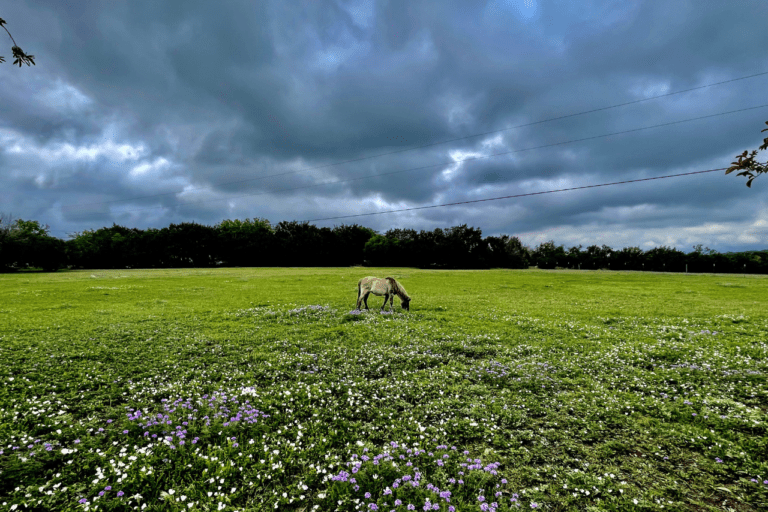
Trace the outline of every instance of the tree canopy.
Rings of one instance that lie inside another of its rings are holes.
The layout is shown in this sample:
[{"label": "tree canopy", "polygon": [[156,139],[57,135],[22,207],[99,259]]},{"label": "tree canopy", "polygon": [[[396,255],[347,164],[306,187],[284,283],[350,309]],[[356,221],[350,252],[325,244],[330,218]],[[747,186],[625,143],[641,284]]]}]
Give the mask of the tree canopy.
[{"label": "tree canopy", "polygon": [[212,227],[189,221],[145,230],[116,225],[71,234],[66,242],[49,235],[47,226],[33,220],[12,219],[9,215],[0,214],[0,272],[10,272],[33,268],[56,270],[61,268],[147,268],[300,266],[315,267],[325,266],[340,267],[355,265],[441,269],[471,269],[494,268],[526,269],[534,265],[541,269],[621,270],[675,272],[709,272],[768,273],[768,250],[723,254],[697,244],[688,255],[674,248],[660,247],[644,251],[637,246],[615,250],[606,245],[575,246],[568,249],[549,240],[532,249],[524,245],[518,237],[506,235],[483,237],[480,229],[462,225],[429,231],[397,228],[382,234],[357,224],[321,228],[305,222],[283,221],[274,226],[266,219],[227,219]]}]

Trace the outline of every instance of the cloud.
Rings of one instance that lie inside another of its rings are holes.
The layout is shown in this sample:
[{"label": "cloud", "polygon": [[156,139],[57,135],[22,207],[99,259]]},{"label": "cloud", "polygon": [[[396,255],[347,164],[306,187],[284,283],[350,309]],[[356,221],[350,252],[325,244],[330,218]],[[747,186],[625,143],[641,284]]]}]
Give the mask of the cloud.
[{"label": "cloud", "polygon": [[[21,1],[6,6],[3,14],[22,48],[36,55],[37,67],[18,69],[6,64],[0,96],[0,174],[2,210],[50,224],[57,235],[119,223],[144,229],[187,220],[214,224],[225,218],[262,217],[274,223],[407,208],[727,167],[737,153],[759,146],[767,108],[614,135],[604,135],[765,104],[766,75],[571,117],[562,117],[767,71],[763,52],[768,40],[763,24],[768,6],[759,0],[701,7],[695,1],[639,3],[518,0],[420,2],[359,0],[232,2],[187,1],[107,3],[84,0],[76,3]],[[524,233],[526,244],[554,238],[557,243],[622,245],[677,244],[686,251],[696,242],[723,250],[765,247],[765,206],[760,178],[749,191],[739,179],[718,172],[649,182],[323,222],[318,225],[358,222],[383,232],[391,228],[431,229],[463,224],[481,228],[486,235]]]}]

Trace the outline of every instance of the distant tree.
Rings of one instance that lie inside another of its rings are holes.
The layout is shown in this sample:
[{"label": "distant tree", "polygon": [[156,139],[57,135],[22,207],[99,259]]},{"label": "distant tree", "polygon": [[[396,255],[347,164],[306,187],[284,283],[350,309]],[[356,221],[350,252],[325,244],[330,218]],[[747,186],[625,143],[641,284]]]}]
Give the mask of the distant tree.
[{"label": "distant tree", "polygon": [[365,243],[364,250],[364,255],[367,266],[393,266],[398,255],[399,241],[379,234],[376,234]]},{"label": "distant tree", "polygon": [[741,273],[768,273],[768,249],[761,251],[749,251],[741,253],[729,253],[725,255],[731,260],[730,268],[730,272]]},{"label": "distant tree", "polygon": [[333,231],[335,235],[336,244],[333,250],[333,256],[334,266],[344,266],[359,265],[363,264],[364,258],[364,248],[366,243],[376,234],[374,230],[354,224],[355,225],[348,225],[334,226]]},{"label": "distant tree", "polygon": [[594,269],[609,268],[609,260],[613,251],[609,246],[605,245],[601,246],[593,245],[588,247],[584,258],[583,267]]},{"label": "distant tree", "polygon": [[702,244],[693,245],[694,253],[699,254],[711,255],[712,254],[717,254],[716,250],[705,247],[704,248]]},{"label": "distant tree", "polygon": [[48,234],[50,228],[34,220],[12,219],[11,215],[0,214],[0,269],[6,270],[14,270],[32,267],[41,268],[47,271],[53,271],[57,270],[66,264],[66,253],[63,241]]},{"label": "distant tree", "polygon": [[320,259],[322,251],[324,251],[322,233],[318,227],[307,222],[288,221],[282,221],[275,227],[275,232],[277,265],[284,266],[317,266]]},{"label": "distant tree", "polygon": [[216,228],[192,222],[188,223],[172,224],[166,228],[161,229],[158,235],[162,244],[166,247],[168,260],[165,265],[171,267],[210,267],[217,263],[218,249]]},{"label": "distant tree", "polygon": [[465,224],[443,230],[445,234],[445,239],[444,254],[449,268],[478,268],[483,265],[486,252],[483,244],[482,233],[480,228],[469,227]]},{"label": "distant tree", "polygon": [[18,232],[18,227],[11,214],[0,213],[0,270],[4,271],[15,270],[19,259],[23,259],[20,254],[20,245],[17,238]]},{"label": "distant tree", "polygon": [[134,258],[131,263],[132,268],[162,268],[168,265],[169,257],[168,249],[163,241],[162,229],[153,228],[149,228],[142,231],[137,229],[138,235],[133,239],[136,246],[134,249]]},{"label": "distant tree", "polygon": [[[15,59],[13,63],[21,67],[22,63],[26,63],[29,67],[30,63],[35,66],[34,60],[34,56],[25,54],[21,48],[17,46],[15,41],[10,33],[6,27],[5,28],[6,21],[0,18],[0,27],[4,28],[13,42],[12,52]],[[5,61],[4,57],[0,56],[0,63]]]},{"label": "distant tree", "polygon": [[247,219],[224,220],[215,226],[219,243],[218,253],[223,263],[228,266],[269,266],[275,263],[272,253],[274,248],[274,231],[268,219]]},{"label": "distant tree", "polygon": [[[727,169],[725,173],[726,175],[736,170],[743,170],[736,176],[748,176],[749,178],[746,185],[751,188],[751,183],[759,174],[768,173],[768,160],[765,164],[754,161],[758,150],[753,150],[749,157],[746,149],[742,154],[737,156],[737,161],[732,162],[732,166]],[[768,149],[768,137],[766,137],[759,149],[764,150]],[[761,132],[768,131],[768,128],[761,130]],[[768,121],[766,121],[765,125],[768,125]]]},{"label": "distant tree", "polygon": [[687,255],[676,249],[663,246],[651,249],[645,253],[645,270],[663,271],[670,272],[679,272],[684,271],[684,267]]},{"label": "distant tree", "polygon": [[584,254],[581,250],[582,246],[580,243],[578,246],[574,246],[568,249],[566,256],[567,257],[566,262],[567,262],[566,267],[574,269],[579,269],[582,263],[584,258]]},{"label": "distant tree", "polygon": [[611,258],[612,263],[611,268],[613,270],[642,270],[644,261],[644,252],[638,247],[625,247],[618,251],[613,252]]},{"label": "distant tree", "polygon": [[568,258],[562,245],[558,246],[552,241],[545,242],[536,247],[533,253],[533,258],[539,269],[553,269],[557,266],[565,266]]},{"label": "distant tree", "polygon": [[510,268],[510,258],[505,249],[509,238],[507,234],[500,237],[490,236],[486,237],[483,241],[487,246],[484,264],[491,268]]},{"label": "distant tree", "polygon": [[418,233],[412,229],[404,229],[396,228],[387,231],[384,236],[395,243],[390,246],[391,265],[401,267],[418,266],[419,257],[417,249]]},{"label": "distant tree", "polygon": [[127,228],[113,223],[113,227],[106,227],[95,230],[86,230],[82,232],[73,233],[70,240],[66,243],[71,263],[76,266],[87,268],[106,268],[113,269],[139,266],[141,245],[140,241],[143,235],[142,231],[135,228]]},{"label": "distant tree", "polygon": [[12,215],[0,212],[0,270],[10,266],[11,252],[11,239],[13,219],[12,220]]},{"label": "distant tree", "polygon": [[442,229],[437,228],[431,231],[421,230],[416,239],[414,252],[417,264],[421,268],[439,268],[447,266],[446,253],[446,235]]},{"label": "distant tree", "polygon": [[339,266],[334,262],[335,253],[335,249],[337,245],[336,233],[331,228],[325,227],[318,228],[317,236],[317,240],[314,251],[314,263],[310,262],[308,266]]},{"label": "distant tree", "polygon": [[510,268],[519,269],[528,269],[533,262],[532,252],[528,247],[524,246],[518,237],[510,237],[506,243],[505,249],[510,259]]}]

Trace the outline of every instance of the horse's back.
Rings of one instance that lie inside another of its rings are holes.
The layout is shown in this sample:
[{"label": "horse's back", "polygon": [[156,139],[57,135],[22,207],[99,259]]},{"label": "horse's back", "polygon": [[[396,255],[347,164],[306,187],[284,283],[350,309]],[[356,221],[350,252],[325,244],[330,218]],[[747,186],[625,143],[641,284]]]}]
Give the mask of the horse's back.
[{"label": "horse's back", "polygon": [[387,279],[378,278],[373,276],[370,276],[363,278],[359,281],[358,286],[360,293],[370,292],[376,295],[386,295],[390,293],[393,288],[391,281]]}]

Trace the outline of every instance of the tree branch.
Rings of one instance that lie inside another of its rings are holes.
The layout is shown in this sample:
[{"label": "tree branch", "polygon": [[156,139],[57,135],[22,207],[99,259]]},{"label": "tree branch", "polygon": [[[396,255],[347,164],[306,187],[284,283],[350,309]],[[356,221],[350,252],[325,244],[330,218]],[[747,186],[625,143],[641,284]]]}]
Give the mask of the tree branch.
[{"label": "tree branch", "polygon": [[[6,21],[0,18],[0,27],[3,27],[8,34],[11,39],[13,43],[12,52],[15,59],[13,63],[21,67],[22,63],[26,63],[29,67],[30,64],[35,65],[34,59],[34,55],[29,55],[25,54],[21,48],[17,46],[14,39],[6,27],[5,28]],[[0,56],[0,63],[5,62],[4,57]]]},{"label": "tree branch", "polygon": [[[759,175],[764,173],[768,173],[768,162],[762,163],[755,161],[757,150],[753,150],[750,155],[746,149],[741,155],[737,155],[737,159],[725,172],[726,175],[737,170],[742,170],[736,175],[749,177],[746,186],[751,188],[752,181]],[[768,149],[768,137],[766,137],[759,149],[762,150]],[[761,132],[768,131],[768,128],[761,130]],[[768,125],[768,121],[764,124]]]}]

